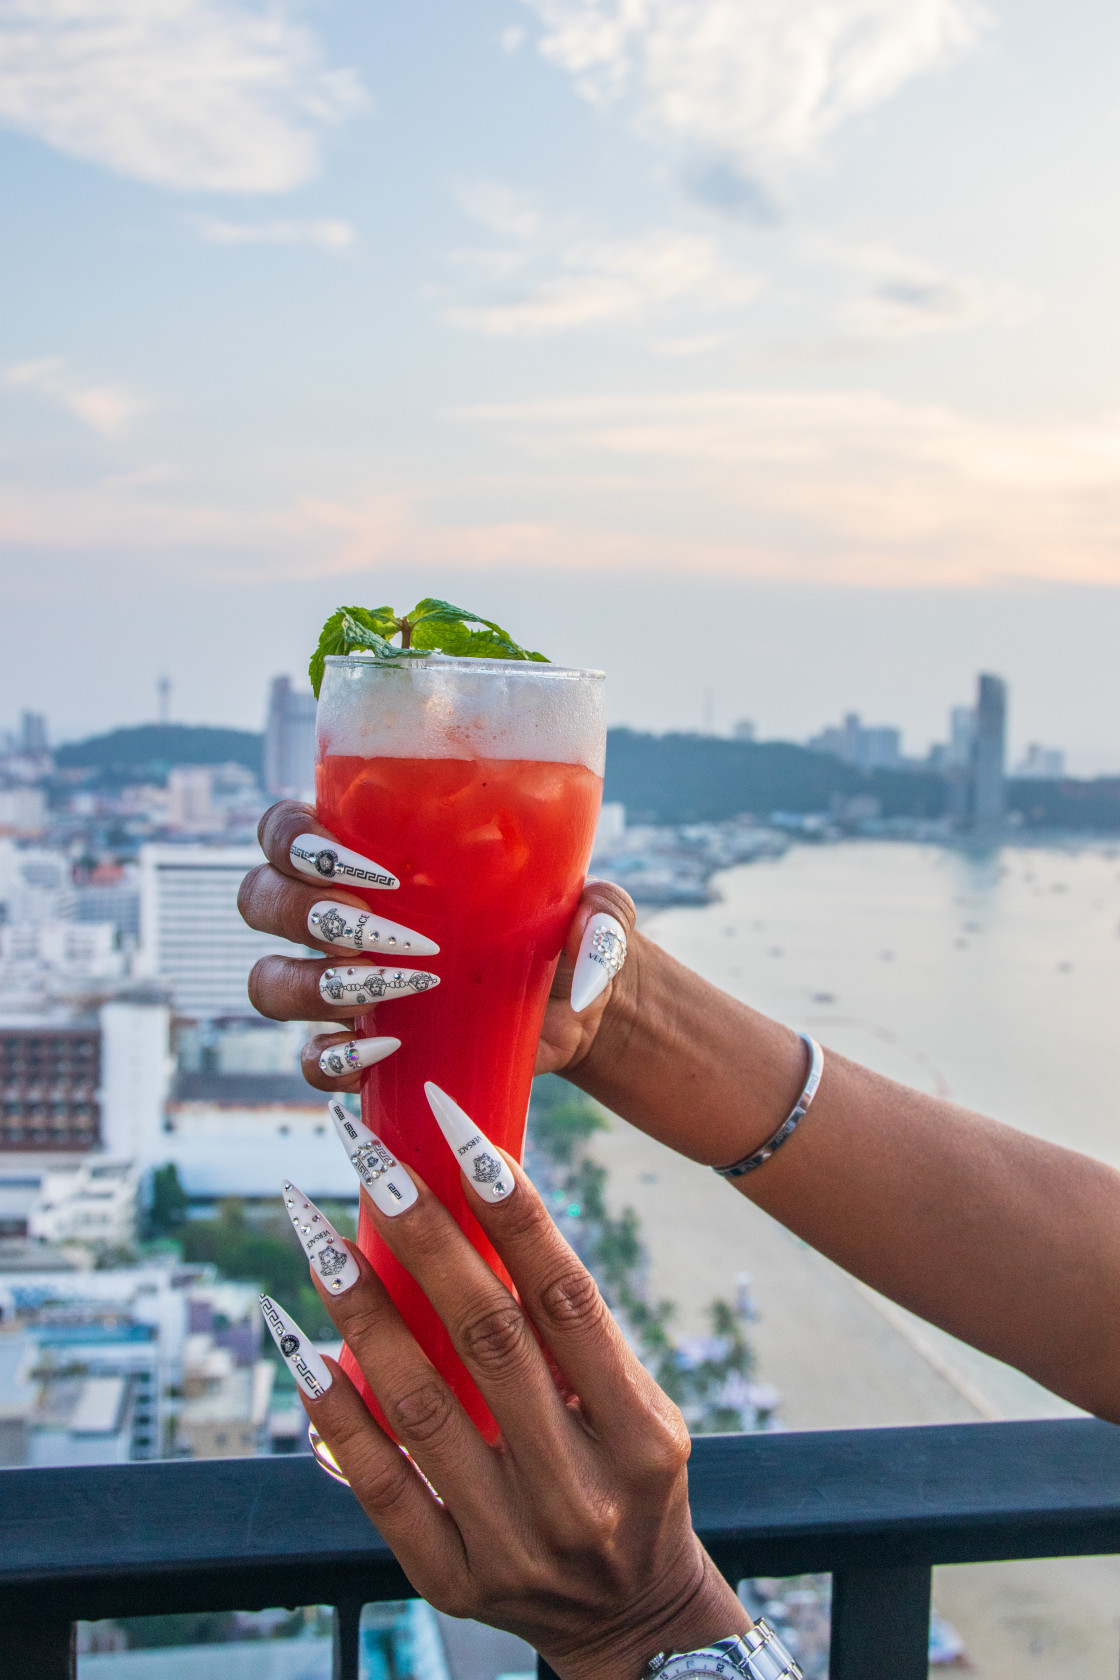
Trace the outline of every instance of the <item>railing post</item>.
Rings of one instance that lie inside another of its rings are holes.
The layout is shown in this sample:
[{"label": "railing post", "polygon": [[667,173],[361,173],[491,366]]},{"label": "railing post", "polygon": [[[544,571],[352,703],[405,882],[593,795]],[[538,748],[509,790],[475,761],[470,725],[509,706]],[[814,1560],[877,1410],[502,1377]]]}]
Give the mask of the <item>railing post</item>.
[{"label": "railing post", "polygon": [[363,1607],[362,1601],[348,1600],[333,1607],[332,1656],[332,1680],[358,1680],[360,1651],[360,1625]]},{"label": "railing post", "polygon": [[927,1680],[931,1589],[931,1573],[928,1566],[841,1570],[833,1573],[829,1680]]},{"label": "railing post", "polygon": [[0,1677],[32,1677],[36,1680],[76,1680],[76,1626],[72,1623],[55,1623],[44,1621],[36,1624],[5,1621],[0,1626]]}]

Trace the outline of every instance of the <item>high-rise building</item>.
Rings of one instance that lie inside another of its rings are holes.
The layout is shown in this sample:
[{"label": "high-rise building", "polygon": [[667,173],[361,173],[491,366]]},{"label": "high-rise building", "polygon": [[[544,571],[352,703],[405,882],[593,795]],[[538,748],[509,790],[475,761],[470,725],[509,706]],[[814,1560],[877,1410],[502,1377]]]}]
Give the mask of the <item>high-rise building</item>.
[{"label": "high-rise building", "polygon": [[47,754],[49,750],[46,715],[26,710],[21,713],[18,749],[21,755],[34,758]]},{"label": "high-rise building", "polygon": [[847,764],[865,770],[898,768],[902,761],[901,733],[897,728],[886,726],[864,726],[858,713],[845,714],[842,726],[829,727],[810,740],[808,744],[811,749],[837,757]]},{"label": "high-rise building", "polygon": [[991,674],[980,674],[978,684],[972,762],[972,827],[977,834],[993,834],[1002,827],[1006,811],[1005,778],[1007,690],[1003,680]]},{"label": "high-rise building", "polygon": [[313,798],[314,777],[316,701],[310,692],[294,690],[288,676],[277,676],[271,684],[264,750],[264,778],[267,792],[275,798]]},{"label": "high-rise building", "polygon": [[4,1097],[0,1106],[0,1159],[11,1154],[85,1154],[101,1143],[101,1039],[96,1017],[15,1017],[0,1019],[0,1085]]},{"label": "high-rise building", "polygon": [[170,770],[167,783],[168,801],[168,820],[171,827],[199,832],[210,831],[219,826],[213,798],[214,788],[214,771],[208,766],[181,766]]},{"label": "high-rise building", "polygon": [[258,958],[273,951],[294,955],[298,949],[284,941],[253,931],[242,920],[237,909],[238,888],[247,871],[264,860],[257,846],[151,845],[140,848],[141,942],[137,965],[139,972],[158,980],[169,991],[176,1014],[198,1019],[252,1014],[245,987],[249,971]]},{"label": "high-rise building", "polygon": [[1065,776],[1065,753],[1060,749],[1048,748],[1036,742],[1032,742],[1028,746],[1022,760],[1011,773],[1017,779],[1050,780],[1062,780]]}]

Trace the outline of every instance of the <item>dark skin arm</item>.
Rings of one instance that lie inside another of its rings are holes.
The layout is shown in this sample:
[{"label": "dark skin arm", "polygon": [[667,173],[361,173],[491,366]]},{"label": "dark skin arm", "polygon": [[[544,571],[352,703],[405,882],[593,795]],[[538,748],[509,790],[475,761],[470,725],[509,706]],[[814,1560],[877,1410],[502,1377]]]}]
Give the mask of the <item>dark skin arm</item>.
[{"label": "dark skin arm", "polygon": [[[826,1050],[824,1079],[807,1119],[763,1168],[731,1183],[809,1244],[882,1293],[962,1339],[1027,1373],[1056,1393],[1110,1421],[1120,1422],[1120,1174],[1102,1163],[898,1084]],[[806,1052],[797,1035],[708,984],[637,932],[592,1044],[558,1070],[609,1108],[682,1154],[709,1165],[726,1165],[760,1146],[791,1109],[806,1078]]]}]

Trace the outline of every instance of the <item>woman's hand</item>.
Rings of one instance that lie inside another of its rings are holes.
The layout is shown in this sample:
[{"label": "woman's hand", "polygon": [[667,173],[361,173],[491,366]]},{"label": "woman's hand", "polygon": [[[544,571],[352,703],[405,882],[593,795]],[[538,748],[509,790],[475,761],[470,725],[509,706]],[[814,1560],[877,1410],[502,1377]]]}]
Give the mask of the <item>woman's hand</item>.
[{"label": "woman's hand", "polygon": [[[393,1550],[416,1591],[438,1609],[506,1629],[527,1640],[565,1680],[632,1680],[660,1649],[691,1649],[747,1630],[751,1621],[691,1529],[687,1486],[688,1435],[681,1415],[630,1351],[591,1277],[559,1234],[530,1182],[510,1160],[496,1185],[497,1153],[456,1108],[432,1088],[431,1102],[447,1135],[465,1124],[469,1140],[457,1149],[476,1215],[515,1282],[520,1305],[494,1275],[431,1191],[414,1178],[419,1197],[408,1205],[409,1186],[391,1218],[362,1192],[377,1232],[424,1289],[501,1429],[496,1444],[489,1447],[417,1345],[373,1269],[354,1245],[347,1245],[361,1273],[338,1294],[327,1288],[313,1265],[315,1285],[411,1462],[382,1431],[341,1369],[331,1361],[327,1393],[303,1403],[367,1513]],[[574,1397],[562,1399],[542,1348],[552,1357]],[[473,1177],[469,1170],[480,1157],[490,1166]],[[396,1163],[387,1170],[397,1182],[405,1171]]]},{"label": "woman's hand", "polygon": [[[414,966],[418,959],[437,957],[439,948],[421,932],[390,921],[352,889],[366,880],[372,888],[394,881],[392,858],[377,860],[360,857],[334,840],[307,805],[283,801],[264,813],[258,839],[269,861],[247,873],[237,903],[243,919],[253,928],[329,954],[327,960],[269,956],[257,962],[249,977],[249,999],[261,1015],[280,1020],[345,1021],[368,1011],[377,998],[406,996],[438,985],[438,973]],[[593,1044],[634,928],[634,904],[623,890],[607,882],[589,880],[573,918],[547,1004],[535,1072],[559,1072],[579,1066]],[[309,1084],[333,1092],[359,1090],[361,1070],[400,1047],[395,1037],[355,1039],[346,1031],[316,1035],[302,1049],[302,1070]],[[578,1014],[571,1006],[575,979],[577,1004],[592,985],[600,988]],[[391,891],[383,898],[387,912],[394,908]]]}]

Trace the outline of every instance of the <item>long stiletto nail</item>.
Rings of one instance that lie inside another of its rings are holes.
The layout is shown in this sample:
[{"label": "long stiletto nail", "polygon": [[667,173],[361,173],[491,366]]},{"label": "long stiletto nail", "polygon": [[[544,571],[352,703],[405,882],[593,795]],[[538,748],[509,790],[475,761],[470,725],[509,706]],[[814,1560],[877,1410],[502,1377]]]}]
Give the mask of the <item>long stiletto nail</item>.
[{"label": "long stiletto nail", "polygon": [[496,1149],[460,1107],[440,1088],[429,1080],[424,1087],[426,1096],[444,1137],[472,1186],[483,1200],[499,1202],[507,1198],[516,1186],[507,1165]]},{"label": "long stiletto nail", "polygon": [[321,1055],[319,1061],[320,1070],[326,1075],[333,1078],[342,1077],[376,1064],[400,1048],[401,1040],[386,1036],[352,1040],[330,1046]]},{"label": "long stiletto nail", "polygon": [[331,1372],[310,1340],[290,1316],[284,1313],[268,1295],[262,1293],[259,1298],[263,1316],[280,1352],[298,1384],[311,1399],[318,1399],[332,1387],[333,1378]]},{"label": "long stiletto nail", "polygon": [[322,1212],[292,1183],[285,1181],[283,1188],[284,1204],[307,1257],[332,1294],[342,1294],[360,1278],[360,1268],[338,1232]]},{"label": "long stiletto nail", "polygon": [[331,944],[353,950],[400,956],[438,955],[439,945],[432,940],[404,926],[377,916],[373,911],[330,901],[320,901],[311,907],[307,920],[308,929],[312,936]]},{"label": "long stiletto nail", "polygon": [[328,1111],[340,1140],[356,1173],[380,1211],[390,1218],[410,1208],[418,1200],[418,1192],[411,1177],[376,1135],[345,1109],[341,1103],[333,1100],[328,1103]]},{"label": "long stiletto nail", "polygon": [[317,879],[335,880],[353,884],[363,888],[396,889],[401,884],[393,874],[368,858],[321,835],[308,833],[299,835],[291,842],[289,854],[291,865],[304,875]]},{"label": "long stiletto nail", "polygon": [[627,934],[617,919],[606,913],[596,913],[589,920],[582,937],[579,953],[574,968],[571,992],[571,1009],[579,1014],[594,1001],[621,969],[626,959],[627,949]]},{"label": "long stiletto nail", "polygon": [[324,1001],[333,1004],[363,1006],[385,999],[423,992],[439,985],[439,977],[426,971],[394,969],[361,965],[352,967],[327,968],[320,977],[319,992]]}]

